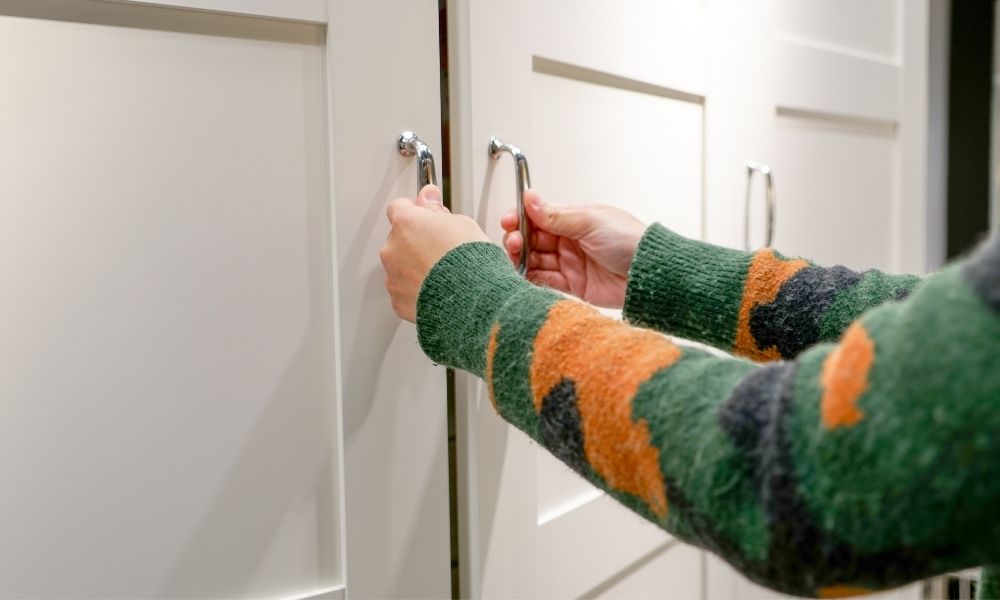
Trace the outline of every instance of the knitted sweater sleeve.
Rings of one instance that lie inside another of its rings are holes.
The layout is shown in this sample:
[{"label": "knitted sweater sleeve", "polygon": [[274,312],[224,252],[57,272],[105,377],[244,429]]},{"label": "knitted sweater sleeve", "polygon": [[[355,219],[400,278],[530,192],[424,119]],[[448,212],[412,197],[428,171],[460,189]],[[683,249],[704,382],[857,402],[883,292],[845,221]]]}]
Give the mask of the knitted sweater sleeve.
[{"label": "knitted sweater sleeve", "polygon": [[768,247],[753,253],[723,248],[686,238],[655,224],[648,228],[639,245],[629,276],[623,315],[629,322],[683,338],[702,342],[732,353],[759,361],[793,358],[816,342],[837,340],[849,325],[866,310],[887,301],[904,299],[920,280],[912,275],[890,275],[874,270],[858,273],[841,266],[821,267],[802,259],[787,259]]},{"label": "knitted sweater sleeve", "polygon": [[895,586],[937,573],[1000,562],[1000,460],[1000,242],[999,238],[971,260],[924,279],[907,300],[875,308],[850,325],[838,343],[818,343],[793,361],[759,364],[678,346],[662,335],[603,316],[589,306],[520,280],[499,247],[482,242],[463,245],[448,253],[430,272],[418,296],[417,325],[420,345],[433,360],[484,377],[497,412],[584,477],[639,514],[683,540],[711,550],[760,583],[792,594],[829,597]]}]

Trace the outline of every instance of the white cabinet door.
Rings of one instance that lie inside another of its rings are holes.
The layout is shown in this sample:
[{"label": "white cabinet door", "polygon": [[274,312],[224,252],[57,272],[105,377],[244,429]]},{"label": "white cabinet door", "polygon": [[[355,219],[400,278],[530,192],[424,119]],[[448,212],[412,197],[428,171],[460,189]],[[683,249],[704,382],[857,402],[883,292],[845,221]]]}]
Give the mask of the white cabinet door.
[{"label": "white cabinet door", "polygon": [[[552,202],[615,204],[686,235],[742,248],[748,159],[770,164],[776,176],[778,202],[776,246],[785,252],[860,268],[904,269],[926,260],[928,138],[926,95],[928,1],[747,0],[544,0],[497,3],[449,2],[453,185],[456,210],[473,216],[499,241],[498,217],[515,202],[514,175],[511,160],[489,161],[486,144],[494,134],[525,150],[535,187]],[[615,503],[497,418],[480,381],[460,376],[457,388],[460,544],[463,594],[475,597],[584,597],[630,595],[666,598],[754,594],[745,581],[718,566],[708,570],[703,556]],[[751,244],[760,245],[763,221],[758,199],[751,220]]]},{"label": "white cabinet door", "polygon": [[928,63],[928,2],[889,0],[777,0],[773,38],[776,76],[772,99],[775,120],[772,163],[781,185],[775,245],[788,253],[806,256],[825,264],[841,263],[856,269],[925,270],[933,260],[927,257],[928,229],[942,224],[926,223],[927,174],[932,167],[927,157]]},{"label": "white cabinet door", "polygon": [[777,191],[774,246],[786,254],[804,256],[822,264],[923,273],[943,261],[943,161],[936,151],[943,146],[939,100],[944,83],[935,63],[947,48],[933,36],[944,4],[936,0],[757,0],[741,3],[725,0],[711,0],[715,17],[712,79],[726,106],[707,122],[712,138],[726,142],[715,146],[709,156],[706,239],[723,245],[760,247],[764,242],[764,186],[754,187],[749,241],[743,233],[747,159],[771,166]]},{"label": "white cabinet door", "polygon": [[415,166],[395,151],[398,132],[414,128],[434,149],[440,148],[437,6],[433,0],[364,2],[217,0],[139,3],[84,0],[0,1],[0,399],[0,534],[0,597],[146,598],[339,597],[440,597],[449,595],[448,507],[444,376],[426,365],[411,327],[394,318],[384,291],[377,251],[387,232],[383,207],[391,198],[416,192]]},{"label": "white cabinet door", "polygon": [[[945,48],[934,44],[931,15],[937,0],[756,0],[750,4],[757,17],[753,26],[732,18],[738,9],[728,0],[716,1],[718,36],[741,35],[758,50],[749,61],[740,46],[720,45],[716,51],[713,75],[732,91],[724,96],[727,125],[738,125],[717,135],[728,141],[709,158],[713,191],[708,197],[706,238],[721,245],[760,247],[764,238],[764,187],[754,187],[749,241],[743,235],[746,168],[739,160],[753,159],[772,166],[776,191],[775,247],[786,254],[803,256],[825,265],[843,264],[860,271],[869,268],[920,273],[941,264],[942,222],[937,215],[943,205],[943,188],[939,187],[942,163],[935,153],[934,106],[937,90],[931,61]],[[752,583],[712,556],[707,563],[708,598],[786,598]],[[881,598],[920,598],[919,584],[873,596]],[[731,70],[743,60],[742,75]]]},{"label": "white cabinet door", "polygon": [[[500,240],[499,215],[514,203],[514,166],[508,157],[492,163],[486,151],[494,134],[523,149],[529,161],[533,186],[554,203],[613,202],[650,221],[661,221],[690,236],[701,237],[708,52],[707,14],[700,1],[545,0],[497,3],[449,2],[450,65],[452,119],[453,193],[457,210],[476,217],[494,239]],[[680,598],[699,597],[702,589],[702,556],[607,497],[497,417],[480,382],[462,376],[457,387],[461,581],[463,597],[578,597],[635,595]]]}]

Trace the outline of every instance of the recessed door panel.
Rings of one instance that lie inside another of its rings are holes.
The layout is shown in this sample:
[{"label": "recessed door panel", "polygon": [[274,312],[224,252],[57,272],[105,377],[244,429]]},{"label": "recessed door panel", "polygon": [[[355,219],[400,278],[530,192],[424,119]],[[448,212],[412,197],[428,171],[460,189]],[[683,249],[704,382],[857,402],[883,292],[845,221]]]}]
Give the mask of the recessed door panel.
[{"label": "recessed door panel", "polygon": [[[386,237],[385,206],[393,197],[415,194],[414,166],[395,151],[395,136],[414,128],[439,152],[437,5],[430,1],[397,0],[371,5],[310,0],[282,6],[238,0],[155,2],[193,8],[85,0],[11,0],[0,5],[0,217],[0,389],[0,475],[9,485],[0,502],[0,597],[312,597],[357,596],[447,596],[449,584],[445,376],[418,351],[413,327],[393,316],[382,280],[377,248]],[[405,29],[410,50],[403,56],[371,34],[401,38]],[[413,94],[405,103],[385,91],[400,84]],[[364,71],[352,70],[359,55],[366,56]]]},{"label": "recessed door panel", "polygon": [[824,265],[842,264],[860,270],[871,268],[892,269],[891,211],[897,191],[896,186],[895,154],[897,143],[894,127],[890,124],[838,122],[814,118],[778,115],[775,137],[775,167],[778,202],[776,218],[775,246],[787,254],[804,256]]},{"label": "recessed door panel", "polygon": [[[0,551],[0,579],[4,596],[150,596],[272,594],[332,585],[338,577],[334,485],[334,392],[327,175],[322,28],[304,25],[259,28],[284,40],[226,34],[226,22],[187,12],[178,24],[218,27],[218,34],[0,16],[0,73],[8,92],[0,96],[0,164],[0,278],[2,286],[0,361],[6,365],[0,384],[7,415],[0,423],[0,472],[11,487],[0,502],[5,543]],[[114,7],[117,15],[156,20],[155,10]],[[239,31],[245,20],[230,16]]]}]

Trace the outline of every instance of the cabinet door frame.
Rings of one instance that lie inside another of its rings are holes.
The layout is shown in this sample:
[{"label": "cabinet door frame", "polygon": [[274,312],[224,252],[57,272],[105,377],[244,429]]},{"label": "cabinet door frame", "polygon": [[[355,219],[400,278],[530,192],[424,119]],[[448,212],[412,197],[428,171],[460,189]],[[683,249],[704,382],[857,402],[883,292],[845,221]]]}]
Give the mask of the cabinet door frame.
[{"label": "cabinet door frame", "polygon": [[[475,218],[499,241],[496,204],[511,205],[514,194],[511,167],[504,159],[495,164],[486,159],[489,136],[498,135],[532,155],[531,73],[552,74],[640,91],[659,90],[670,97],[700,103],[704,109],[702,217],[701,238],[717,244],[743,248],[744,205],[748,160],[773,163],[777,118],[791,107],[824,117],[879,124],[897,122],[900,150],[894,158],[896,193],[892,200],[891,265],[897,270],[922,272],[939,264],[936,214],[942,204],[936,187],[943,179],[935,161],[931,124],[936,78],[928,71],[929,15],[935,0],[893,0],[899,13],[898,46],[895,64],[776,39],[776,0],[707,0],[701,3],[673,4],[679,18],[657,21],[663,39],[647,51],[659,57],[685,57],[671,65],[642,62],[627,41],[613,52],[601,52],[602,27],[590,28],[564,10],[565,23],[545,22],[550,37],[537,43],[530,38],[534,12],[559,0],[511,1],[501,7],[452,0],[448,4],[453,209]],[[547,559],[549,548],[537,526],[542,520],[523,496],[537,496],[539,485],[533,447],[497,417],[479,380],[461,373],[456,378],[461,595],[525,597],[545,588],[538,566]],[[826,61],[866,85],[856,90],[808,90],[791,85],[791,72],[780,68],[782,60],[794,62],[785,66],[808,70],[811,60]],[[610,29],[630,22],[630,12],[647,5],[584,0],[574,6]],[[702,568],[702,595],[724,597],[730,586],[738,586],[736,573],[708,569],[707,562]],[[704,21],[693,26],[681,16],[698,4]],[[604,550],[579,542],[570,555]],[[594,151],[589,148],[565,148],[567,154]],[[780,200],[782,173],[776,173]],[[628,173],[608,173],[607,177],[627,177]],[[592,506],[597,494],[580,506]]]},{"label": "cabinet door frame", "polygon": [[[475,217],[493,239],[499,240],[498,216],[515,198],[513,167],[506,160],[489,161],[486,147],[494,134],[523,149],[531,163],[534,118],[531,97],[535,74],[608,89],[707,109],[708,77],[707,13],[699,3],[627,4],[589,0],[575,3],[514,1],[501,4],[454,1],[448,3],[453,210]],[[539,508],[539,447],[496,415],[481,380],[460,372],[456,377],[457,468],[461,596],[476,597],[524,597],[575,596],[608,591],[622,579],[658,559],[671,560],[674,552],[696,552],[622,508],[596,488],[541,514]],[[631,31],[642,32],[640,42],[623,44],[620,52],[603,52],[615,40],[607,38],[605,24],[619,17]],[[697,553],[684,560],[697,566],[685,576],[696,589],[702,589],[702,557]],[[640,59],[645,53],[688,56],[689,61],[666,64]],[[615,151],[609,148],[566,147],[566,156]],[[703,235],[700,208],[690,235]],[[652,23],[642,8],[664,18]],[[628,173],[603,173],[611,179],[628,177]],[[560,15],[574,26],[559,28]],[[551,36],[532,35],[532,29],[551,32]],[[576,10],[586,17],[583,23],[572,18]],[[703,206],[706,191],[702,188],[698,207]],[[539,179],[538,166],[532,162],[533,175]]]},{"label": "cabinet door frame", "polygon": [[445,371],[432,366],[417,346],[415,328],[393,315],[377,252],[388,230],[384,207],[394,198],[416,194],[417,168],[413,160],[399,155],[395,141],[401,130],[415,130],[432,149],[441,149],[438,7],[435,0],[381,0],[377,3],[322,0],[52,0],[43,5],[32,0],[12,0],[0,4],[0,15],[99,24],[110,17],[117,25],[172,30],[195,10],[210,34],[227,35],[225,17],[239,17],[240,36],[255,36],[255,23],[315,25],[323,52],[323,84],[321,89],[326,157],[325,194],[329,206],[330,260],[332,270],[319,285],[329,285],[333,302],[331,332],[332,364],[324,367],[334,381],[329,423],[330,487],[314,492],[330,499],[331,512],[318,519],[337,530],[334,548],[323,548],[320,556],[333,556],[332,585],[319,590],[297,590],[294,598],[390,597],[441,597],[450,595],[449,508]]}]

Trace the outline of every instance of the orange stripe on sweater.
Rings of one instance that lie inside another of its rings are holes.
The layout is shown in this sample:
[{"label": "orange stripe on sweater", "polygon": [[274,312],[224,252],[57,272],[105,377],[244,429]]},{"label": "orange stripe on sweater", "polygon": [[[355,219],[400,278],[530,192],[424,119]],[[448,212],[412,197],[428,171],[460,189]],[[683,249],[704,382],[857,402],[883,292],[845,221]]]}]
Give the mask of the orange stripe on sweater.
[{"label": "orange stripe on sweater", "polygon": [[782,285],[799,271],[808,266],[808,262],[803,259],[786,260],[779,258],[771,248],[765,248],[755,253],[752,258],[745,283],[739,312],[737,329],[733,349],[733,353],[759,361],[773,361],[781,358],[776,347],[759,348],[750,330],[750,318],[752,309],[758,305],[773,303]]},{"label": "orange stripe on sweater", "polygon": [[495,354],[497,346],[497,337],[499,330],[499,323],[494,323],[490,333],[487,349],[485,371],[485,380],[487,384],[490,400],[493,406],[494,410],[497,410],[497,404],[494,391],[493,374],[493,369]]},{"label": "orange stripe on sweater", "polygon": [[822,367],[821,380],[823,391],[821,399],[821,411],[823,424],[829,429],[844,426],[850,427],[863,419],[864,413],[856,407],[858,399],[868,388],[868,376],[875,357],[875,344],[864,327],[860,322],[856,322],[848,328],[839,344],[825,359]]},{"label": "orange stripe on sweater", "polygon": [[819,588],[817,591],[817,597],[826,599],[839,598],[844,598],[870,594],[873,592],[866,588],[838,585]]},{"label": "orange stripe on sweater", "polygon": [[655,515],[662,518],[667,512],[666,491],[657,448],[652,445],[648,424],[644,419],[633,421],[632,402],[640,386],[658,371],[675,363],[681,357],[681,350],[666,338],[654,332],[630,328],[622,322],[605,317],[586,305],[568,300],[554,304],[535,339],[530,375],[535,409],[540,412],[544,397],[564,379],[571,379],[575,384],[586,458],[592,467],[615,489],[635,495],[644,500]]}]

